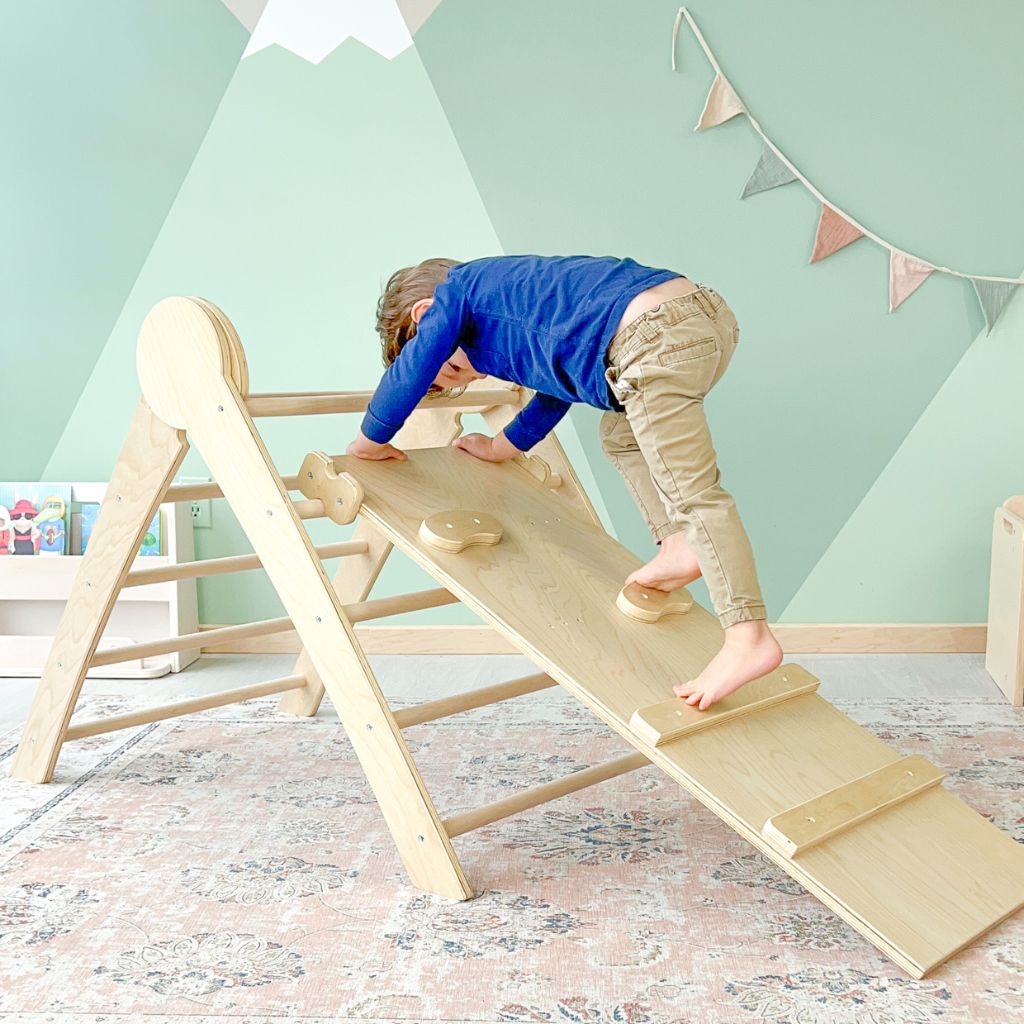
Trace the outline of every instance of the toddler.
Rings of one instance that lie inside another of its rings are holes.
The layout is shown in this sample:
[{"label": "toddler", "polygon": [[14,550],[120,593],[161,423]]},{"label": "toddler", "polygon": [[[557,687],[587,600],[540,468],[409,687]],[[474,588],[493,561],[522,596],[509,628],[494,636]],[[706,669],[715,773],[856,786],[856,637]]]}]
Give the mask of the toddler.
[{"label": "toddler", "polygon": [[722,486],[702,401],[730,363],[740,334],[733,313],[720,294],[671,271],[610,257],[521,255],[482,258],[466,262],[435,258],[393,273],[378,304],[377,321],[386,368],[348,453],[368,460],[407,457],[389,442],[425,394],[459,387],[487,375],[534,389],[535,396],[498,435],[464,434],[453,443],[476,458],[499,462],[529,450],[556,425],[575,401],[605,410],[599,425],[603,449],[624,478],[660,549],[654,558],[623,581],[670,592],[704,576],[725,634],[722,648],[696,678],[673,686],[675,694],[701,710],[779,665],[783,654],[767,623],[752,550],[733,498]]}]

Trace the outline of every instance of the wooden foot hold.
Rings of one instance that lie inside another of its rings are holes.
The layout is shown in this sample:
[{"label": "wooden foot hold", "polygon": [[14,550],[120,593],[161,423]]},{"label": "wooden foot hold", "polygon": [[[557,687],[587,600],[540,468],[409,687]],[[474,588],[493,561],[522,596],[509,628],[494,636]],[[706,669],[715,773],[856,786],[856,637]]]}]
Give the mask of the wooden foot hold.
[{"label": "wooden foot hold", "polygon": [[325,515],[338,525],[345,525],[354,521],[363,499],[363,489],[357,480],[348,473],[338,474],[334,468],[333,460],[323,452],[313,451],[305,457],[298,475],[298,488],[305,498],[322,500]]},{"label": "wooden foot hold", "polygon": [[485,512],[458,509],[434,513],[422,521],[419,531],[419,537],[424,543],[441,550],[456,553],[471,545],[495,545],[501,540],[503,530],[500,522],[493,516]]},{"label": "wooden foot hold", "polygon": [[653,705],[637,709],[630,720],[630,728],[633,733],[653,746],[658,747],[703,729],[746,715],[763,710],[782,702],[817,690],[820,681],[798,665],[786,665],[761,679],[755,680],[702,711],[678,697]]},{"label": "wooden foot hold", "polygon": [[616,598],[616,606],[625,614],[642,622],[656,622],[665,615],[686,613],[693,605],[693,598],[685,588],[670,592],[645,587],[638,583],[634,582],[623,587]]},{"label": "wooden foot hold", "polygon": [[789,859],[881,812],[941,783],[944,773],[922,755],[905,757],[771,817],[762,828],[762,836]]}]

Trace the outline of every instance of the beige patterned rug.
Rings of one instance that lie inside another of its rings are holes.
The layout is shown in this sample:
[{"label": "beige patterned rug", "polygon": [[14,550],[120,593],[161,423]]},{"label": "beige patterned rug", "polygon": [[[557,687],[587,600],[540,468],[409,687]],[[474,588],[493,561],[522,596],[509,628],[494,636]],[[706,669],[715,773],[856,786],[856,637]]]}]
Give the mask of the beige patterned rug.
[{"label": "beige patterned rug", "polygon": [[[478,898],[459,905],[412,890],[350,748],[333,715],[312,721],[281,716],[269,698],[67,745],[52,785],[36,786],[7,778],[18,735],[0,736],[0,1021],[21,1024],[260,1024],[284,1021],[548,1022],[552,1024],[650,1024],[768,1021],[778,1024],[907,1024],[911,1022],[1003,1022],[1024,1018],[1024,912],[1009,920],[923,981],[912,981],[818,901],[651,767],[459,838],[455,844]],[[623,744],[578,704],[556,691],[409,730],[406,737],[443,814],[476,806],[626,751]],[[903,754],[922,753],[948,772],[945,784],[1003,829],[1024,843],[1024,714],[997,702],[899,699],[836,704]],[[85,698],[81,718],[130,710],[125,699]]]}]

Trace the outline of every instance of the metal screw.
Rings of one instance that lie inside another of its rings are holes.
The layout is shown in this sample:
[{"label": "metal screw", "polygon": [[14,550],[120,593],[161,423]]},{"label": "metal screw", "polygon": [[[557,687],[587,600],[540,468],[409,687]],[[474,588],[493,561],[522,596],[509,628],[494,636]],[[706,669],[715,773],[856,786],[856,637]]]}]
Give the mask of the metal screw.
[{"label": "metal screw", "polygon": [[367,724],[366,726],[366,730],[369,731],[373,731],[373,725],[371,724]]},{"label": "metal screw", "polygon": [[314,618],[317,623],[321,623],[322,621],[322,617],[318,615]]},{"label": "metal screw", "polygon": [[224,409],[223,405],[218,405],[217,407],[217,411],[219,412],[223,412],[225,410]]},{"label": "metal screw", "polygon": [[273,510],[267,508],[266,513],[268,516],[272,516],[273,514]]},{"label": "metal screw", "polygon": [[313,475],[311,471],[310,471],[308,472],[307,473],[307,478],[311,480],[313,479]]},{"label": "metal screw", "polygon": [[419,842],[425,842],[425,837],[422,835],[418,835],[417,838]]},{"label": "metal screw", "polygon": [[116,502],[120,503],[121,501],[122,503],[122,497],[121,495],[117,495],[116,498]]}]

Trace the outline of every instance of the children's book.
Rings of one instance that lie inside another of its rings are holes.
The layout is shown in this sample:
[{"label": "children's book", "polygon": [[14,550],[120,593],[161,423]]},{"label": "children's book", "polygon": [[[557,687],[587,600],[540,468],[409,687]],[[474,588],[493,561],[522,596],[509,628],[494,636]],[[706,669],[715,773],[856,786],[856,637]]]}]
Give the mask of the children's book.
[{"label": "children's book", "polygon": [[[80,520],[76,519],[74,532],[76,545],[80,545],[80,553],[85,555],[100,508],[100,503],[75,503],[75,517],[80,516]],[[164,553],[163,510],[158,509],[148,527],[141,544],[138,554],[142,556],[160,555]]]},{"label": "children's book", "polygon": [[162,510],[158,509],[143,539],[139,552],[140,556],[162,555]]},{"label": "children's book", "polygon": [[100,508],[100,504],[91,502],[81,502],[81,548],[80,553],[85,554]]},{"label": "children's book", "polygon": [[0,556],[17,555],[59,556],[66,553],[70,522],[71,483],[25,483],[0,483]]}]

